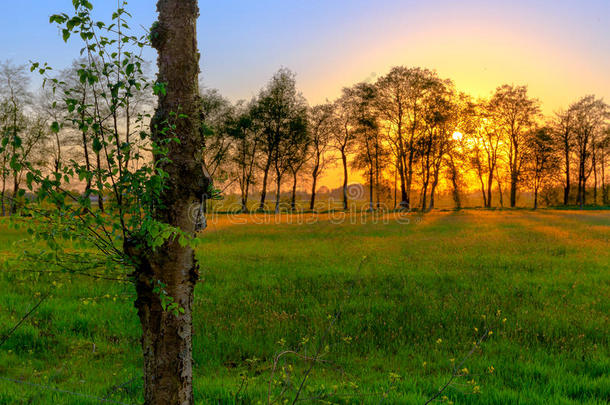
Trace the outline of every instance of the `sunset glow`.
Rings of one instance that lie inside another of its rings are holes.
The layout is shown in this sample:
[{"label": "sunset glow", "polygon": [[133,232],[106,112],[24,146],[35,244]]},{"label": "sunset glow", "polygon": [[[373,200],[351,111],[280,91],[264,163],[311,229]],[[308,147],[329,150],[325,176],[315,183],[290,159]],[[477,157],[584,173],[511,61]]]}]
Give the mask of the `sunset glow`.
[{"label": "sunset glow", "polygon": [[603,404],[610,398],[610,305],[610,0],[3,0],[0,13],[0,183],[0,404],[54,405],[96,403],[164,405],[293,404],[478,404]]}]

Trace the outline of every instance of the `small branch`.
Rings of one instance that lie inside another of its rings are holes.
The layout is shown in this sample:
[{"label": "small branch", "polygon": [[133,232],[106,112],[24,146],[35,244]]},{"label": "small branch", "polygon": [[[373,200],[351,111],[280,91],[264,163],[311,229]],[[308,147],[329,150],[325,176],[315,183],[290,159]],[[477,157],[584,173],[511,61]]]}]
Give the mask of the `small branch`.
[{"label": "small branch", "polygon": [[459,372],[461,368],[468,359],[473,355],[477,348],[479,348],[480,344],[484,342],[489,335],[489,330],[486,330],[482,337],[478,341],[468,353],[460,362],[458,365],[456,365],[450,378],[439,390],[436,394],[429,399],[424,405],[427,405],[433,401],[437,398],[450,386],[454,379],[460,376]]},{"label": "small branch", "polygon": [[50,291],[45,294],[33,308],[17,322],[17,324],[4,336],[0,342],[0,347],[4,346],[3,345],[12,335],[29,316],[36,311],[39,306],[50,296],[51,292]]}]

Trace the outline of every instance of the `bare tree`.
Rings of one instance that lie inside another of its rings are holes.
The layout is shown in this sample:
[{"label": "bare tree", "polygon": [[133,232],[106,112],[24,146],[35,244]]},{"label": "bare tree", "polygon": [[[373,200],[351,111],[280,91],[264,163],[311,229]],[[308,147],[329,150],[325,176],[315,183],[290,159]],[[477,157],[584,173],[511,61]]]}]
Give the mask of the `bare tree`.
[{"label": "bare tree", "polygon": [[609,192],[608,191],[609,187],[606,178],[606,172],[608,161],[608,157],[610,154],[610,126],[608,126],[603,133],[602,138],[599,143],[599,149],[600,153],[599,158],[599,162],[601,170],[602,198],[602,203],[606,205],[610,204]]},{"label": "bare tree", "polygon": [[[26,110],[31,101],[31,95],[28,89],[30,79],[25,66],[17,66],[8,60],[0,64],[0,97],[5,100],[5,115],[6,119],[3,131],[3,147],[7,148],[8,158],[7,162],[10,167],[6,169],[10,173],[13,183],[13,189],[10,204],[10,213],[15,214],[17,207],[17,199],[19,191],[20,181],[20,175],[23,169],[24,155],[24,147],[27,148],[31,145],[24,144],[22,136],[27,127]],[[5,195],[5,185],[3,185],[3,191],[2,196],[4,202]],[[3,176],[5,182],[6,176],[7,175]]]},{"label": "bare tree", "polygon": [[381,151],[382,143],[380,139],[381,136],[378,119],[378,111],[375,107],[375,101],[377,96],[375,86],[367,83],[359,83],[350,89],[352,96],[352,108],[354,115],[354,124],[355,142],[357,147],[352,165],[358,169],[364,170],[368,179],[369,191],[369,211],[374,211],[374,191],[378,189],[379,171],[379,159],[383,152]]},{"label": "bare tree", "polygon": [[295,73],[282,67],[272,78],[266,87],[260,93],[257,107],[255,111],[256,119],[260,121],[263,133],[261,145],[261,151],[264,157],[264,163],[262,167],[263,179],[259,209],[264,210],[268,178],[271,167],[275,168],[276,184],[276,212],[279,208],[279,199],[283,174],[288,170],[287,164],[288,157],[283,149],[287,148],[289,144],[287,140],[290,136],[293,126],[306,114],[307,106],[305,99],[296,87]]},{"label": "bare tree", "polygon": [[287,166],[292,175],[293,179],[291,194],[291,210],[296,210],[296,195],[298,176],[301,170],[307,162],[310,155],[311,139],[308,125],[308,121],[306,112],[305,110],[296,116],[292,123],[286,151],[287,157]]},{"label": "bare tree", "polygon": [[525,153],[527,158],[527,162],[525,168],[527,177],[534,192],[534,209],[538,209],[538,198],[540,189],[550,178],[553,172],[558,166],[558,160],[554,148],[554,144],[550,127],[543,127],[534,130],[530,133],[528,141],[528,149]]},{"label": "bare tree", "polygon": [[232,139],[233,149],[230,158],[235,168],[238,183],[241,195],[241,212],[249,212],[248,201],[250,186],[255,182],[255,175],[256,161],[261,141],[260,130],[257,124],[257,121],[253,119],[253,109],[256,103],[254,99],[250,104],[245,105],[240,101],[236,107],[236,112],[229,125],[229,132]]},{"label": "bare tree", "polygon": [[[424,107],[421,115],[423,131],[417,142],[417,151],[420,163],[422,183],[421,198],[421,211],[429,211],[434,208],[434,195],[440,179],[441,168],[451,144],[452,136],[457,127],[459,119],[459,110],[455,91],[452,82],[437,80],[431,87],[424,101]],[[430,186],[430,203],[428,207],[427,203],[428,189]]]},{"label": "bare tree", "polygon": [[410,195],[413,179],[416,154],[416,142],[422,131],[421,120],[423,101],[432,84],[437,78],[436,73],[426,69],[416,68],[394,67],[387,75],[379,79],[376,84],[378,91],[378,108],[384,121],[388,127],[388,140],[391,145],[397,161],[396,165],[400,177],[401,195],[400,207],[405,208],[411,207]]},{"label": "bare tree", "polygon": [[569,205],[569,201],[571,186],[571,163],[574,145],[574,112],[572,109],[556,112],[552,126],[553,130],[552,134],[553,140],[561,153],[563,163],[564,181],[563,205]]},{"label": "bare tree", "polygon": [[496,179],[500,189],[499,178],[494,177],[498,169],[498,161],[500,153],[501,138],[499,132],[494,123],[490,106],[487,100],[480,100],[475,104],[471,105],[470,111],[471,117],[469,132],[469,136],[472,140],[472,152],[470,156],[471,163],[477,173],[484,203],[484,207],[488,208],[492,208],[492,190],[494,178]]},{"label": "bare tree", "polygon": [[228,132],[229,121],[233,113],[233,107],[229,101],[225,98],[216,89],[206,89],[201,92],[201,121],[202,129],[205,139],[205,147],[203,151],[204,159],[205,163],[210,175],[217,182],[227,180],[229,168],[227,163],[232,142],[232,138]]},{"label": "bare tree", "polygon": [[586,184],[591,174],[595,169],[595,145],[601,137],[601,133],[605,128],[605,124],[609,114],[608,105],[601,99],[597,99],[593,94],[582,98],[578,101],[570,106],[570,110],[574,113],[574,138],[577,158],[578,160],[578,179],[577,202],[582,208],[586,203]]},{"label": "bare tree", "polygon": [[318,179],[328,164],[327,153],[330,146],[330,141],[332,133],[332,123],[334,112],[334,106],[329,103],[316,106],[310,109],[309,116],[309,123],[311,138],[311,154],[310,158],[311,164],[311,171],[312,180],[311,197],[309,206],[310,210],[314,211]]},{"label": "bare tree", "polygon": [[348,162],[348,157],[353,151],[356,135],[356,118],[354,107],[354,93],[348,88],[344,88],[341,97],[335,101],[335,115],[333,121],[333,127],[331,143],[332,148],[339,153],[339,157],[342,164],[343,174],[342,197],[343,210],[348,210],[348,183],[349,179]]},{"label": "bare tree", "polygon": [[508,164],[510,176],[510,207],[516,207],[517,195],[523,162],[523,150],[525,147],[527,134],[534,125],[540,113],[539,100],[528,97],[527,90],[527,86],[504,85],[497,88],[490,101],[490,105],[494,124],[503,135],[506,141],[508,149],[507,150]]}]

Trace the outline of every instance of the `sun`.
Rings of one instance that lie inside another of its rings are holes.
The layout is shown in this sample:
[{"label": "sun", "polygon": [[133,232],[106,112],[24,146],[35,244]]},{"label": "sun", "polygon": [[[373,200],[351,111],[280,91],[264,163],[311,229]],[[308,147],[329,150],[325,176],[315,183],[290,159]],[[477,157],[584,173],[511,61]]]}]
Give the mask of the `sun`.
[{"label": "sun", "polygon": [[459,141],[463,138],[463,134],[460,132],[457,131],[453,133],[452,138],[457,141]]}]

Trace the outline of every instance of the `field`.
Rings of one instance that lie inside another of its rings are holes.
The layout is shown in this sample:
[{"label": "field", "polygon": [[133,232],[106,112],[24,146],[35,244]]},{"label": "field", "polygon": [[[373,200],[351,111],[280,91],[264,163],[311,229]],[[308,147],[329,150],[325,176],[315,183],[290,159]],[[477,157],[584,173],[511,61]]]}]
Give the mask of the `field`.
[{"label": "field", "polygon": [[[461,404],[601,404],[610,402],[610,212],[585,211],[469,211],[437,212],[404,223],[375,221],[369,216],[345,224],[327,217],[305,223],[260,224],[250,217],[238,217],[240,224],[231,224],[228,218],[215,219],[197,243],[203,281],[196,287],[194,352],[196,397],[199,404],[265,403],[274,355],[289,347],[308,354],[320,341],[329,347],[326,361],[315,366],[300,399],[311,398],[324,390],[337,391],[335,398],[340,403],[423,404],[450,378],[455,365],[470,352],[474,342],[490,330],[488,337],[465,361],[459,375],[438,402]],[[132,285],[110,281],[13,271],[5,265],[0,275],[0,332],[2,336],[51,289],[52,293],[0,348],[0,404],[88,404],[141,402],[139,332]],[[25,233],[2,227],[0,249],[5,257],[20,249]],[[307,368],[306,362],[294,360],[294,383]]]}]

